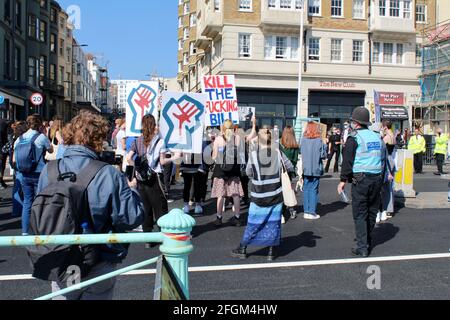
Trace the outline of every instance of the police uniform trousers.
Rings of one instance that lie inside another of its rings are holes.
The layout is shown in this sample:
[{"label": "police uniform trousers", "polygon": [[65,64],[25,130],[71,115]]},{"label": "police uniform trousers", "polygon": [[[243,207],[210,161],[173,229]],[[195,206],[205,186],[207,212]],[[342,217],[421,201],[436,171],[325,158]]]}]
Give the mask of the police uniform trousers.
[{"label": "police uniform trousers", "polygon": [[363,251],[367,251],[372,244],[372,240],[371,235],[375,227],[377,215],[379,211],[381,203],[382,174],[355,174],[355,176],[352,188],[352,198],[353,216],[355,224],[357,243],[357,248]]}]

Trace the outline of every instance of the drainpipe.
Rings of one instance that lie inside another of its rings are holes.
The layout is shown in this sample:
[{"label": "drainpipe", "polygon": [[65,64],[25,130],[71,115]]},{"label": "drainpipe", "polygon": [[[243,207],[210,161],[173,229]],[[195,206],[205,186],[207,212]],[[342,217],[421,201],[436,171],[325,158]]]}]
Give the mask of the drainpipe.
[{"label": "drainpipe", "polygon": [[371,30],[371,14],[372,4],[372,0],[369,1],[368,14],[368,27],[369,31],[368,33],[369,51],[369,67],[368,74],[371,75],[372,73],[372,49],[373,51],[372,44],[372,34],[370,30]]}]

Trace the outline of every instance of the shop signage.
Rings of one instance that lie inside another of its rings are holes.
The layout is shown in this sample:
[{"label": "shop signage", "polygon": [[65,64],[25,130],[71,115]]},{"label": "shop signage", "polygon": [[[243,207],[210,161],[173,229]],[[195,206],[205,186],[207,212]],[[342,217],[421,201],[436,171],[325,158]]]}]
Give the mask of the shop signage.
[{"label": "shop signage", "polygon": [[390,105],[403,106],[405,103],[405,97],[404,93],[384,92],[379,92],[379,104],[382,106],[392,106]]},{"label": "shop signage", "polygon": [[356,83],[349,82],[333,81],[320,81],[320,87],[323,88],[356,88]]},{"label": "shop signage", "polygon": [[391,107],[381,106],[381,118],[383,119],[398,120],[407,120],[409,119],[408,112],[405,107]]}]

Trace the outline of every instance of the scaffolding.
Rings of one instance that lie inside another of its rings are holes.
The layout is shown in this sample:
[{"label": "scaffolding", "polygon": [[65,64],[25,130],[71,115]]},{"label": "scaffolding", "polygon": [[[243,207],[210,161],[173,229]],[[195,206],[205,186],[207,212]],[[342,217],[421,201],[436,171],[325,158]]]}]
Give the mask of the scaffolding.
[{"label": "scaffolding", "polygon": [[435,26],[421,30],[423,39],[422,46],[422,74],[419,76],[421,89],[421,101],[419,105],[415,107],[414,114],[414,121],[417,126],[421,126],[425,134],[435,134],[435,130],[439,128],[443,129],[448,135],[450,131],[450,35],[450,19]]}]

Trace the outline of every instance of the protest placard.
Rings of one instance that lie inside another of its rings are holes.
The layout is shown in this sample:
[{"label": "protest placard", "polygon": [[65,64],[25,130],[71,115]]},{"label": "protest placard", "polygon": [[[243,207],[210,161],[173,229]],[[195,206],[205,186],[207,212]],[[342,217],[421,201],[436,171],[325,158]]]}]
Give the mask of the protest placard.
[{"label": "protest placard", "polygon": [[232,120],[234,124],[239,124],[239,110],[238,106],[235,82],[235,77],[231,75],[216,75],[214,76],[204,76],[202,82],[202,92],[207,94],[208,100],[206,104],[206,126],[220,126],[227,120]]},{"label": "protest placard", "polygon": [[140,82],[135,82],[127,84],[126,93],[127,100],[126,109],[126,135],[129,137],[141,136],[142,123],[142,119],[145,115],[152,114],[157,120],[158,112],[158,107],[157,109],[159,86],[158,82],[150,81],[144,81]]},{"label": "protest placard", "polygon": [[202,154],[203,135],[205,124],[205,107],[208,96],[203,94],[173,92],[165,91],[162,96],[163,107],[161,112],[160,127],[160,131],[161,135],[165,141],[166,147],[171,151],[176,152],[178,151],[187,153]]}]

